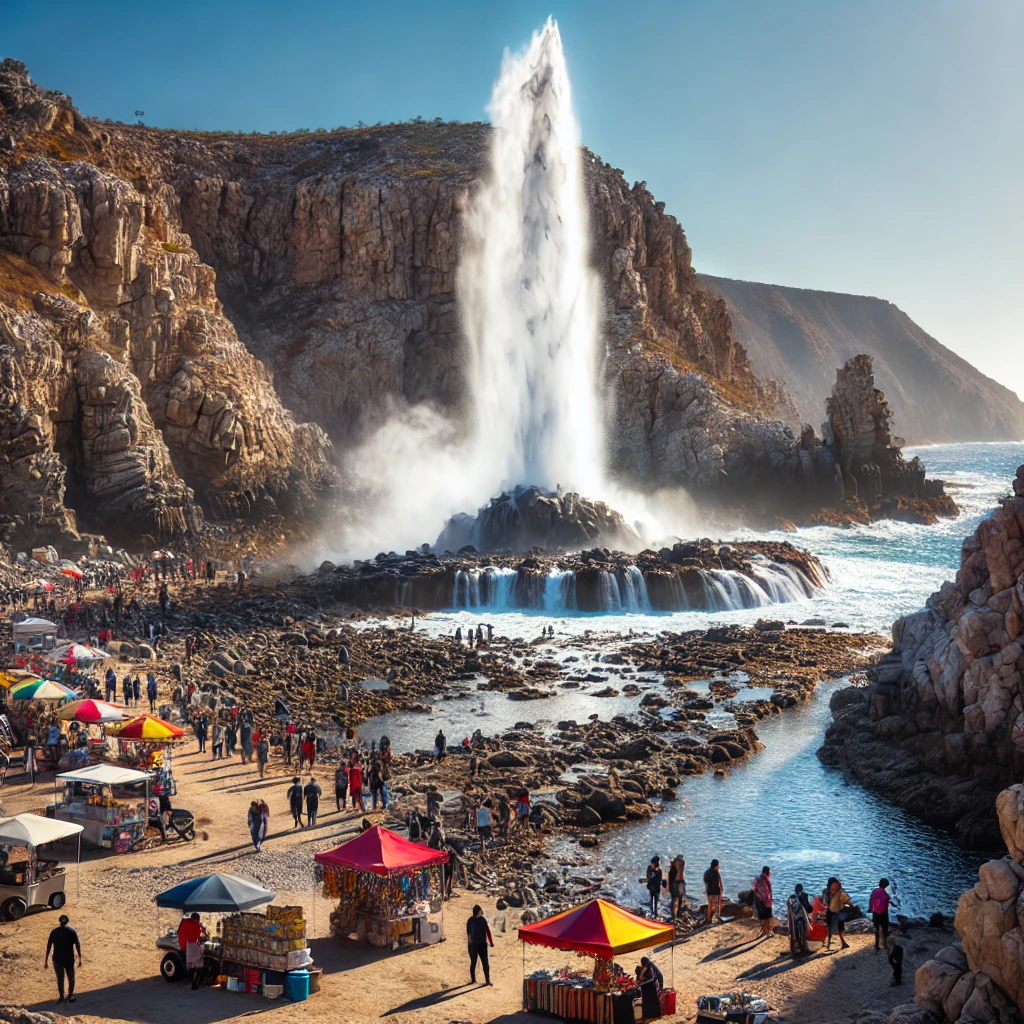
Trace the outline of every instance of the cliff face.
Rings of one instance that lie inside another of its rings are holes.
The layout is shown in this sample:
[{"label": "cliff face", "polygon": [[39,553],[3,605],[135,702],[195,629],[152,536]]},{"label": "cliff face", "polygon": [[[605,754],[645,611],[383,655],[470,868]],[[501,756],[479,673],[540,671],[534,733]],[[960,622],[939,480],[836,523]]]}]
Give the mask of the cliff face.
[{"label": "cliff face", "polygon": [[899,432],[911,443],[922,442],[1019,440],[1024,437],[1024,403],[1009,389],[996,383],[934,339],[892,303],[875,298],[763,284],[699,275],[698,284],[725,299],[735,339],[744,347],[756,374],[784,379],[800,421],[816,423],[822,395],[828,391],[835,368],[861,352],[872,357],[878,383],[889,399]]},{"label": "cliff face", "polygon": [[893,627],[894,651],[869,673],[873,683],[868,691],[846,691],[819,756],[934,823],[955,829],[963,838],[982,846],[994,837],[993,797],[1000,787],[1020,779],[1024,761],[1024,468],[1018,469],[1011,496],[964,541],[958,575],[930,597],[924,610],[897,620]]},{"label": "cliff face", "polygon": [[[280,403],[269,372],[243,347],[216,296],[214,271],[201,262],[181,224],[178,196],[169,185],[140,173],[130,180],[99,167],[110,139],[78,116],[68,98],[32,87],[20,66],[6,60],[0,67],[0,135],[7,142],[0,169],[0,335],[9,440],[0,469],[3,491],[18,482],[6,499],[18,531],[29,536],[36,521],[64,533],[74,532],[74,515],[59,513],[60,504],[77,511],[80,524],[119,535],[185,533],[202,523],[202,508],[230,515],[247,514],[254,505],[298,507],[329,480],[329,444],[319,427],[296,424]],[[69,161],[62,156],[80,151],[93,159]]]},{"label": "cliff face", "polygon": [[[306,508],[332,480],[330,440],[341,451],[360,442],[405,403],[428,403],[458,418],[465,392],[465,348],[459,322],[456,281],[462,213],[487,164],[489,129],[483,124],[415,123],[276,136],[182,133],[83,120],[66,97],[37,88],[17,61],[0,63],[0,287],[10,323],[32,316],[32,337],[45,333],[60,348],[62,330],[40,311],[37,295],[61,296],[92,317],[84,346],[104,351],[138,383],[124,399],[149,448],[151,428],[169,458],[153,457],[146,482],[131,475],[122,482],[141,509],[180,508],[176,529],[199,509],[218,515]],[[584,163],[592,236],[592,260],[605,282],[604,339],[611,465],[620,475],[642,486],[682,485],[719,504],[793,516],[841,500],[844,489],[831,451],[808,433],[798,437],[782,421],[796,417],[783,385],[755,375],[732,331],[727,305],[696,278],[684,232],[640,182],[629,188],[620,172],[587,153]],[[109,513],[96,495],[118,490],[92,482],[94,460],[50,446],[67,479],[48,482],[49,492],[101,523]],[[28,403],[15,396],[33,415],[55,422],[65,415],[52,404]]]}]

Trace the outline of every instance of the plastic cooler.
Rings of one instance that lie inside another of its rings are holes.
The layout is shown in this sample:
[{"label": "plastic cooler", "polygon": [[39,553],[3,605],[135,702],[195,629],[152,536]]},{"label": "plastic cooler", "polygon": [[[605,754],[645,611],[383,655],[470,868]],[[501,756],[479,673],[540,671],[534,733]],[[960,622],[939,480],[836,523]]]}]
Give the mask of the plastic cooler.
[{"label": "plastic cooler", "polygon": [[289,972],[286,976],[284,990],[286,997],[293,1001],[303,1001],[308,999],[310,990],[310,980],[308,971],[302,969]]},{"label": "plastic cooler", "polygon": [[676,1014],[676,991],[673,989],[663,989],[660,994],[660,1006],[662,1016],[670,1016]]}]

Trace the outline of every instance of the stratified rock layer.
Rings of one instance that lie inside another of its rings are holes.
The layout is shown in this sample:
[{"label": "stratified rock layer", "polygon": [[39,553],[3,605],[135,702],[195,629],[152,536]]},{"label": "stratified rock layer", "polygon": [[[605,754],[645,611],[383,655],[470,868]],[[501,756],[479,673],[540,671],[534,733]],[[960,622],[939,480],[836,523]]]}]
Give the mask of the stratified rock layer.
[{"label": "stratified rock layer", "polygon": [[893,626],[894,652],[871,671],[872,686],[854,698],[843,698],[819,756],[936,824],[954,828],[963,839],[982,845],[995,839],[994,796],[1001,787],[1019,778],[1024,770],[1024,652],[1024,466],[1020,466],[1013,484],[1013,492],[963,543],[958,575],[930,597],[924,610],[899,619]]}]

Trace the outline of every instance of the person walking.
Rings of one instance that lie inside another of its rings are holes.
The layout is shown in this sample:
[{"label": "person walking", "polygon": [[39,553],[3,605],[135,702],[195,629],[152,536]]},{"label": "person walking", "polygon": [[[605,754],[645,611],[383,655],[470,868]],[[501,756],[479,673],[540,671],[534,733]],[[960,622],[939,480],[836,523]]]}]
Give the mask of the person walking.
[{"label": "person walking", "polygon": [[490,928],[480,905],[474,905],[471,916],[467,921],[467,932],[471,983],[476,983],[476,970],[478,959],[483,969],[486,986],[490,986],[488,945],[493,947],[494,943]]},{"label": "person walking", "polygon": [[361,765],[356,759],[349,770],[349,789],[352,801],[353,810],[358,806],[359,811],[365,811],[363,796],[363,778]]},{"label": "person walking", "polygon": [[286,764],[290,766],[292,761],[293,750],[297,729],[294,723],[289,719],[286,724],[285,729],[285,736],[284,743],[286,760]]},{"label": "person walking", "polygon": [[117,684],[116,675],[112,667],[108,667],[105,676],[105,698],[108,702],[112,702],[116,701]]},{"label": "person walking", "polygon": [[390,767],[386,761],[379,759],[373,763],[371,768],[370,783],[373,809],[377,808],[378,797],[380,798],[382,809],[387,810],[389,796],[387,784],[390,779]]},{"label": "person walking", "polygon": [[676,920],[681,913],[686,896],[685,885],[685,860],[682,854],[677,854],[670,864],[668,875],[668,884],[672,919]]},{"label": "person walking", "polygon": [[704,874],[703,878],[707,900],[707,924],[711,923],[715,915],[721,923],[721,914],[723,890],[723,884],[720,872],[719,859],[713,859],[708,870]]},{"label": "person walking", "polygon": [[196,719],[194,725],[194,730],[198,743],[198,753],[206,753],[206,744],[208,733],[208,720],[205,714],[201,713]]},{"label": "person walking", "polygon": [[218,719],[213,726],[212,740],[212,759],[222,759],[224,755],[224,727]]},{"label": "person walking", "polygon": [[646,870],[646,885],[649,895],[651,916],[657,919],[661,892],[665,884],[659,856],[655,855],[651,860]]},{"label": "person walking", "polygon": [[488,798],[479,805],[476,812],[476,819],[477,829],[480,839],[481,860],[486,859],[486,842],[491,837],[492,829],[491,800]]},{"label": "person walking", "polygon": [[141,694],[142,690],[140,677],[137,675],[133,678],[132,685],[132,695],[135,707],[139,707],[141,700]]},{"label": "person walking", "polygon": [[129,674],[127,674],[123,677],[122,684],[122,693],[123,703],[125,707],[130,707],[132,700],[133,690],[131,678]]},{"label": "person walking", "polygon": [[524,789],[519,792],[516,802],[516,813],[517,829],[520,831],[529,827],[530,808],[530,796],[528,791]]},{"label": "person walking", "polygon": [[869,912],[871,913],[875,940],[875,951],[888,947],[889,929],[890,922],[888,913],[891,901],[888,891],[889,880],[883,877],[879,880],[878,887],[873,890],[869,898]]},{"label": "person walking", "polygon": [[349,782],[349,775],[348,770],[343,763],[335,771],[335,789],[336,809],[339,813],[342,808],[347,808],[347,802]]},{"label": "person walking", "polygon": [[772,934],[773,911],[773,897],[770,867],[766,865],[762,867],[762,872],[753,880],[751,888],[754,900],[756,917],[761,922],[759,937],[768,937]]},{"label": "person walking", "polygon": [[511,818],[511,808],[507,796],[502,792],[498,797],[497,818],[498,816],[498,826],[502,839],[507,840],[508,838]]},{"label": "person walking", "polygon": [[293,817],[293,827],[303,827],[302,815],[303,813],[303,789],[300,777],[294,776],[291,785],[287,792],[289,807]]},{"label": "person walking", "polygon": [[269,818],[269,810],[264,801],[252,800],[248,814],[248,825],[253,844],[256,852],[261,852],[262,844],[267,834]]},{"label": "person walking", "polygon": [[[81,946],[77,932],[69,926],[69,917],[63,913],[59,918],[59,924],[49,934],[44,961],[44,967],[48,966],[51,955],[56,976],[59,997],[57,1002],[75,1003],[75,961],[77,953],[77,963],[80,968],[82,964]],[[67,981],[67,993],[65,997],[65,977]]]},{"label": "person walking", "polygon": [[826,917],[826,922],[828,929],[828,937],[825,948],[831,948],[832,935],[834,925],[838,931],[842,949],[850,948],[845,938],[845,918],[842,913],[850,904],[850,897],[844,891],[838,878],[830,877],[827,886],[828,907]]},{"label": "person walking", "polygon": [[317,749],[316,735],[311,731],[305,737],[303,741],[301,750],[302,756],[300,759],[300,771],[302,766],[301,761],[304,759],[308,764],[309,769],[312,770],[315,764]]},{"label": "person walking", "polygon": [[265,733],[260,733],[258,741],[256,744],[256,754],[259,776],[262,780],[264,776],[269,757],[269,744]]},{"label": "person walking", "polygon": [[322,794],[321,788],[316,782],[315,778],[311,775],[309,781],[305,786],[303,791],[306,803],[307,821],[307,826],[311,827],[315,826],[318,812],[319,800]]},{"label": "person walking", "polygon": [[230,759],[233,755],[237,742],[237,732],[234,719],[229,717],[224,732],[225,756]]},{"label": "person walking", "polygon": [[447,747],[447,741],[442,729],[439,730],[435,738],[434,749],[438,764],[445,759]]},{"label": "person walking", "polygon": [[243,764],[250,763],[253,757],[253,725],[251,720],[247,714],[242,720],[239,730],[241,750],[241,761]]},{"label": "person walking", "polygon": [[146,690],[150,714],[155,715],[156,711],[157,689],[157,684],[152,672],[147,674],[147,685]]}]

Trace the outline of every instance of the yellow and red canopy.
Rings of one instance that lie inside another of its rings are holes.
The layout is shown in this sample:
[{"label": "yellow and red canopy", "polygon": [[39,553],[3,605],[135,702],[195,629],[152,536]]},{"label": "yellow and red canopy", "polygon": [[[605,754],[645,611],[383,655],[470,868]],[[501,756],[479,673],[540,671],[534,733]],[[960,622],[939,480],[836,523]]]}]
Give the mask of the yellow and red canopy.
[{"label": "yellow and red canopy", "polygon": [[518,928],[518,938],[523,942],[607,958],[656,945],[675,938],[675,927],[641,917],[605,900],[596,899],[542,921]]}]

